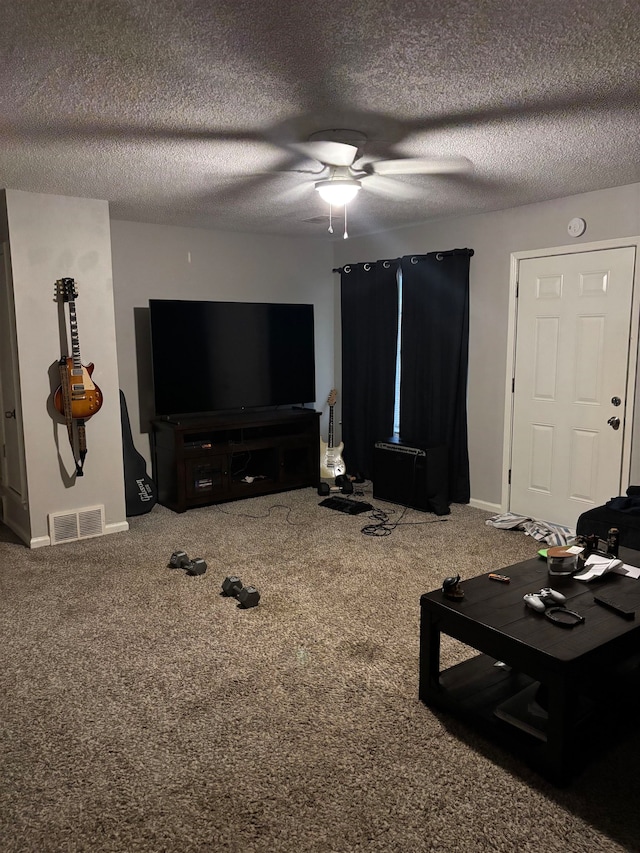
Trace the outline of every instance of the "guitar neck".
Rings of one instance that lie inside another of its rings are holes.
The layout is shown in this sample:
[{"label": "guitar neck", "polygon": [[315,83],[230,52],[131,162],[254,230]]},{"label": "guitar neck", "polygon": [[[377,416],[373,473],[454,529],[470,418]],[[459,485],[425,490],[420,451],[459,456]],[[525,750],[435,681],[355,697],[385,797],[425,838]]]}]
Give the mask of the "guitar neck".
[{"label": "guitar neck", "polygon": [[82,373],[79,339],[75,303],[73,299],[69,301],[69,317],[71,344],[71,357],[73,365],[73,370],[74,374]]},{"label": "guitar neck", "polygon": [[333,449],[334,445],[334,409],[333,405],[330,405],[329,410],[329,415],[328,438],[328,447]]}]

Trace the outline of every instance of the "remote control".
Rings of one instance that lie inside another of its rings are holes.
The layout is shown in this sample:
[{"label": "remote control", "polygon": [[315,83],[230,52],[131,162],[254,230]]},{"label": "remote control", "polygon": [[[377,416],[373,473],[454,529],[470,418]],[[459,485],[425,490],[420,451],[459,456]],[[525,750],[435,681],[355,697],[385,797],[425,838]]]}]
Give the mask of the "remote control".
[{"label": "remote control", "polygon": [[620,615],[627,619],[635,619],[635,608],[630,607],[627,605],[614,599],[610,600],[607,598],[594,594],[594,601],[603,606],[614,611]]}]

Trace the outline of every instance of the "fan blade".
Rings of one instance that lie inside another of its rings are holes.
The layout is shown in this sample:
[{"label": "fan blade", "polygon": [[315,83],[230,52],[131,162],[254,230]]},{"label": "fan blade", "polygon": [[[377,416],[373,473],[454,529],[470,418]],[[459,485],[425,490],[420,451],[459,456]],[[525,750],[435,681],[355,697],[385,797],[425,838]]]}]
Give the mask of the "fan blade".
[{"label": "fan blade", "polygon": [[352,145],[344,143],[331,141],[317,140],[300,143],[293,143],[287,146],[289,148],[304,156],[318,161],[326,165],[339,166],[350,166],[353,162],[358,152],[358,148]]},{"label": "fan blade", "polygon": [[464,157],[453,157],[449,158],[411,158],[375,161],[367,164],[366,170],[378,175],[442,174],[466,173],[472,171],[473,167],[471,161]]},{"label": "fan blade", "polygon": [[414,201],[424,198],[425,194],[425,187],[422,185],[419,186],[414,183],[396,180],[392,177],[383,176],[373,173],[365,176],[362,180],[362,188],[378,196],[394,200]]}]

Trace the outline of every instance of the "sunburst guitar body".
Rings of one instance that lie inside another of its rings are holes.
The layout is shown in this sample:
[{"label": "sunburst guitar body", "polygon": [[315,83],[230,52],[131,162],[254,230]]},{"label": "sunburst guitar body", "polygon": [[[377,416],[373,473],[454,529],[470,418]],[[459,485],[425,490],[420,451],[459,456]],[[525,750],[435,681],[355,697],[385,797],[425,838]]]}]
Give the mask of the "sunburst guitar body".
[{"label": "sunburst guitar body", "polygon": [[67,412],[65,405],[65,395],[68,395],[71,417],[75,419],[88,419],[100,410],[103,400],[101,391],[91,378],[94,368],[93,363],[76,367],[73,358],[69,357],[60,362],[61,383],[54,395],[54,404],[58,412],[64,416]]}]

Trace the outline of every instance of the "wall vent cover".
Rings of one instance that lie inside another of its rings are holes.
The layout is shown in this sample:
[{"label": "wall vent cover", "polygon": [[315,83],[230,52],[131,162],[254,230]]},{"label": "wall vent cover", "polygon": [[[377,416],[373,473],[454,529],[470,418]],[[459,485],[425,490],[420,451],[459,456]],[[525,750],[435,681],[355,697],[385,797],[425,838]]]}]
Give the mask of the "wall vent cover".
[{"label": "wall vent cover", "polygon": [[104,517],[104,504],[75,510],[48,514],[51,544],[58,544],[103,535],[105,530]]}]

